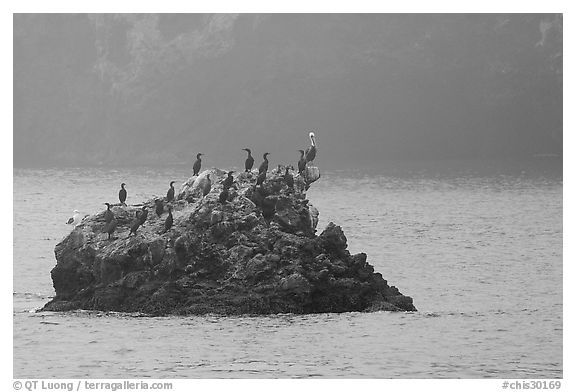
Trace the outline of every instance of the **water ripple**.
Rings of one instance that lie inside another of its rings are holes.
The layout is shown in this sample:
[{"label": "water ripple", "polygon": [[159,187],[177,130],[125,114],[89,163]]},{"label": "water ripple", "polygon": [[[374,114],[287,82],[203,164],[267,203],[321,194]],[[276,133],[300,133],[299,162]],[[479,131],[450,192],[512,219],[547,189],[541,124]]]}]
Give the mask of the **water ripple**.
[{"label": "water ripple", "polygon": [[[481,167],[440,173],[428,168],[413,167],[403,171],[391,166],[380,170],[328,172],[309,190],[309,199],[320,211],[320,228],[333,221],[343,226],[351,253],[366,252],[370,263],[392,284],[413,298],[419,313],[363,313],[296,315],[286,314],[263,317],[149,317],[143,314],[84,311],[62,313],[34,312],[54,295],[49,271],[54,267],[53,248],[71,229],[64,224],[74,208],[89,214],[103,210],[103,201],[116,201],[118,184],[129,177],[129,203],[164,194],[169,179],[183,181],[191,174],[182,168],[113,170],[73,169],[18,169],[14,171],[14,378],[116,378],[184,377],[211,378],[319,378],[326,377],[425,378],[554,378],[563,376],[562,349],[562,177],[523,169],[493,173]],[[37,361],[50,353],[50,361]]]}]

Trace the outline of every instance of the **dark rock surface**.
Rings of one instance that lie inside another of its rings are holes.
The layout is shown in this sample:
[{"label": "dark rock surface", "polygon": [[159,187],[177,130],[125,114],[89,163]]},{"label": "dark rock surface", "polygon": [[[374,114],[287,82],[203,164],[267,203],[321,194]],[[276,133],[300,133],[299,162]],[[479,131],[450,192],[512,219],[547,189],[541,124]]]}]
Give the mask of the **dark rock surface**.
[{"label": "dark rock surface", "polygon": [[[165,204],[173,207],[174,226],[164,233],[165,212],[160,218],[151,213],[135,235],[129,236],[131,223],[141,206],[114,206],[112,210],[118,223],[114,238],[109,241],[101,229],[105,226],[104,211],[87,217],[55,247],[57,263],[51,273],[56,295],[42,310],[61,311],[79,309],[146,313],[154,315],[179,314],[254,314],[335,312],[393,310],[416,311],[411,298],[403,295],[368,264],[366,253],[351,255],[347,249],[347,240],[340,226],[330,223],[319,236],[315,234],[319,211],[308,203],[304,191],[321,176],[317,168],[311,167],[300,177],[294,171],[294,190],[288,187],[283,180],[284,168],[271,171],[262,187],[255,187],[257,173],[239,173],[230,189],[228,200],[225,204],[218,201],[226,173],[217,169],[208,170],[186,182],[175,201]],[[208,173],[212,181],[211,192],[203,199],[201,190]],[[142,203],[153,211],[155,200]]]}]

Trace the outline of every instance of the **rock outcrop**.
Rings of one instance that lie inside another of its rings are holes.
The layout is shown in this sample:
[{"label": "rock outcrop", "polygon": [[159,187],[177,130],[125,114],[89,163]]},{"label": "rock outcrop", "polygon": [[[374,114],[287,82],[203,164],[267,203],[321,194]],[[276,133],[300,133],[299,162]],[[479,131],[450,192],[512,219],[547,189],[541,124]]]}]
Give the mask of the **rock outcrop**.
[{"label": "rock outcrop", "polygon": [[[129,235],[131,224],[142,205],[112,207],[118,226],[111,240],[101,231],[105,224],[104,211],[87,217],[55,247],[57,264],[51,272],[56,295],[42,310],[57,311],[79,309],[146,313],[154,315],[179,314],[255,314],[335,312],[390,310],[416,311],[411,298],[403,295],[368,264],[366,253],[351,255],[347,249],[347,240],[341,228],[332,222],[317,236],[318,211],[306,200],[305,190],[321,176],[317,168],[311,166],[301,176],[290,170],[294,178],[294,188],[288,187],[284,178],[284,167],[269,172],[263,186],[255,186],[257,173],[239,173],[229,191],[227,200],[223,203],[218,200],[226,173],[217,169],[208,170],[186,182],[175,201],[171,202],[174,225],[164,233],[165,214],[158,218],[154,212],[154,199],[143,203],[150,211],[145,222],[135,234]],[[203,198],[202,191],[209,173],[211,181],[211,191]]]}]

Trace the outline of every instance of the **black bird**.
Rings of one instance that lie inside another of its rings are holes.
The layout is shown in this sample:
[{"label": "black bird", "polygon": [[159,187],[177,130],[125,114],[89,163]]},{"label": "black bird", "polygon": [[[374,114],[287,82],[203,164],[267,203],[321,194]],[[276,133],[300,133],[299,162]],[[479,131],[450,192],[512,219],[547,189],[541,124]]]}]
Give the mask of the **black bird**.
[{"label": "black bird", "polygon": [[168,206],[168,215],[166,219],[164,225],[164,229],[165,227],[164,233],[168,231],[172,226],[173,224],[172,207],[170,206]]},{"label": "black bird", "polygon": [[233,183],[234,179],[232,175],[233,172],[234,174],[234,171],[229,171],[228,173],[228,177],[224,180],[223,184],[223,188],[227,190]]},{"label": "black bird", "polygon": [[142,210],[139,215],[140,226],[141,225],[143,225],[147,218],[148,212],[147,207],[143,205]]},{"label": "black bird", "polygon": [[259,174],[261,174],[263,172],[267,172],[268,168],[268,162],[267,155],[269,155],[269,153],[267,152],[263,154],[264,161],[261,164],[259,168]]},{"label": "black bird", "polygon": [[304,156],[305,153],[304,150],[298,150],[301,154],[300,158],[298,162],[298,172],[299,174],[303,172],[305,170],[306,166],[306,160]]},{"label": "black bird", "polygon": [[155,211],[159,218],[161,216],[164,211],[164,205],[161,199],[156,199],[155,202]]},{"label": "black bird", "polygon": [[125,183],[121,183],[121,188],[119,192],[119,198],[120,202],[122,205],[126,205],[125,203],[127,196],[127,192],[125,188],[124,188],[126,184]]},{"label": "black bird", "polygon": [[229,193],[228,188],[224,188],[220,194],[219,197],[219,201],[221,204],[225,204],[226,203],[229,196]]},{"label": "black bird", "polygon": [[292,174],[289,173],[289,167],[286,167],[284,176],[283,176],[286,183],[289,188],[293,189],[294,185],[294,180]]},{"label": "black bird", "polygon": [[193,167],[193,175],[196,176],[198,175],[201,167],[201,159],[200,157],[205,154],[199,153],[197,155],[197,159],[194,164]]},{"label": "black bird", "polygon": [[311,145],[306,149],[305,156],[306,162],[313,162],[316,156],[317,148],[316,149],[315,134],[312,132],[310,132],[309,135],[311,141]]},{"label": "black bird", "polygon": [[254,159],[251,154],[251,150],[249,148],[245,148],[242,150],[247,151],[248,155],[248,156],[245,162],[245,172],[250,172],[252,169],[254,163]]},{"label": "black bird", "polygon": [[175,182],[176,181],[172,181],[171,183],[170,181],[170,187],[167,193],[167,194],[166,198],[168,202],[170,202],[174,200],[175,190],[173,185]]},{"label": "black bird", "polygon": [[138,210],[135,215],[135,219],[133,220],[131,224],[129,236],[132,234],[136,234],[137,230],[139,227],[141,223],[140,222],[140,218],[138,212]]},{"label": "black bird", "polygon": [[104,225],[102,232],[108,234],[108,240],[112,239],[111,236],[114,232],[117,226],[117,221],[112,214],[112,219]]},{"label": "black bird", "polygon": [[263,171],[258,175],[256,185],[262,185],[264,182],[266,178],[266,171]]},{"label": "black bird", "polygon": [[114,219],[114,216],[110,208],[111,207],[110,203],[105,203],[103,204],[107,205],[107,209],[104,214],[105,222],[108,223],[113,219]]}]

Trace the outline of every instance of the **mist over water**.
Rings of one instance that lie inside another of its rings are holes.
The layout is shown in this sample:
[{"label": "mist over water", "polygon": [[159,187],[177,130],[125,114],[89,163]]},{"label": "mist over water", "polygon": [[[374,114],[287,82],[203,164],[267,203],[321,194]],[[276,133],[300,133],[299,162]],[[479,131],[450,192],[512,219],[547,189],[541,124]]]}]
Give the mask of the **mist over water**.
[{"label": "mist over water", "polygon": [[559,164],[518,162],[506,165],[495,162],[390,162],[377,166],[336,171],[322,168],[322,178],[309,189],[308,198],[320,211],[319,232],[331,221],[343,226],[351,253],[367,252],[369,263],[404,294],[412,296],[418,313],[359,313],[246,317],[168,317],[152,318],[100,312],[34,313],[54,294],[49,273],[55,262],[53,248],[70,230],[64,223],[75,208],[88,214],[103,211],[105,201],[116,202],[120,182],[127,182],[129,204],[138,203],[155,195],[164,195],[171,180],[181,183],[191,175],[190,167],[150,168],[14,169],[14,378],[64,377],[177,377],[359,377],[398,378],[562,378],[562,172]]},{"label": "mist over water", "polygon": [[377,165],[383,158],[404,159],[519,159],[541,154],[562,155],[563,14],[14,14],[14,155],[16,165],[134,165],[191,164],[199,151],[214,165],[234,165],[239,148],[252,147],[258,160],[265,151],[284,162],[308,145],[307,132],[315,130],[325,166]]}]

